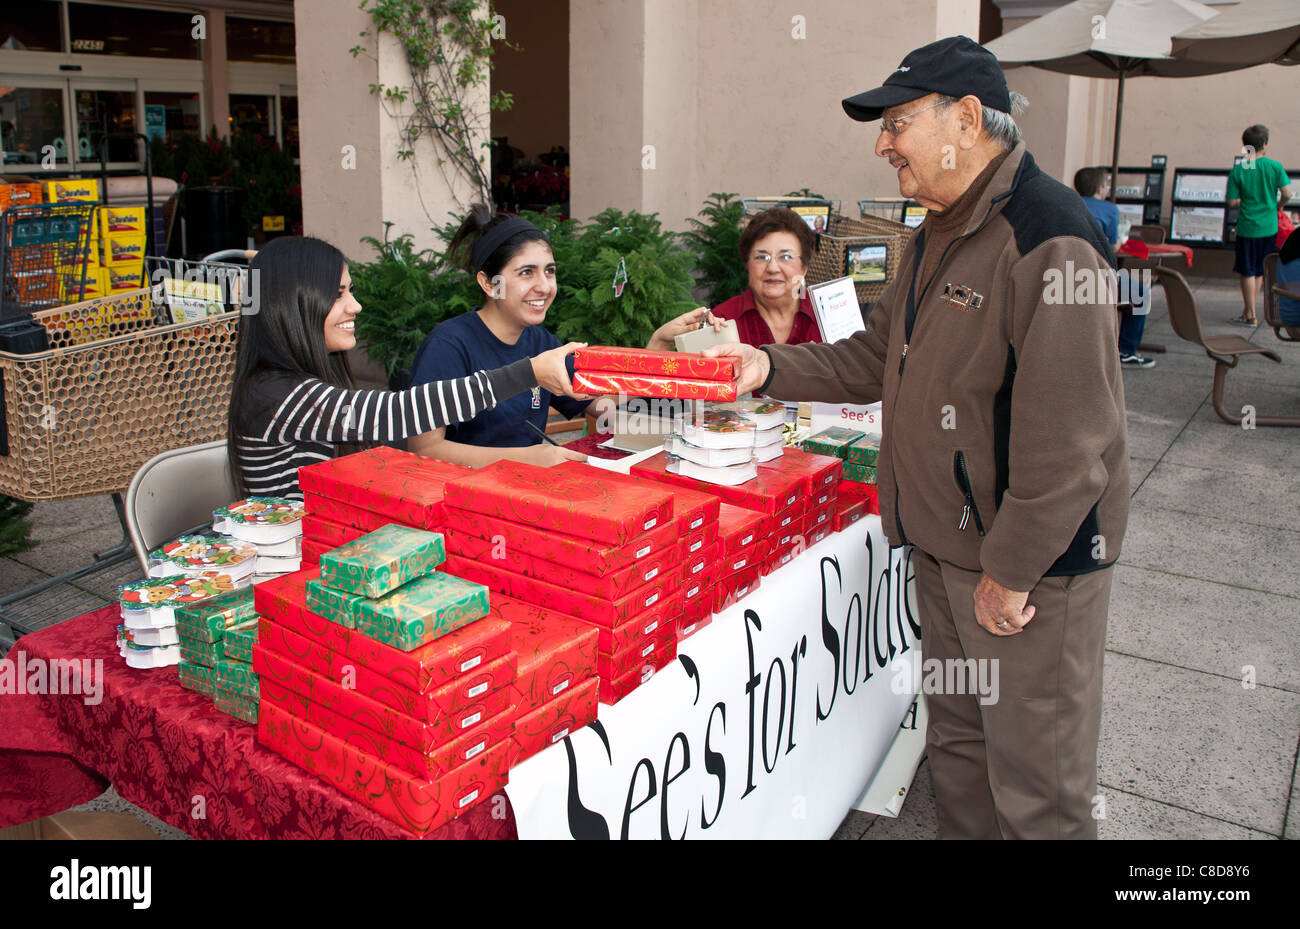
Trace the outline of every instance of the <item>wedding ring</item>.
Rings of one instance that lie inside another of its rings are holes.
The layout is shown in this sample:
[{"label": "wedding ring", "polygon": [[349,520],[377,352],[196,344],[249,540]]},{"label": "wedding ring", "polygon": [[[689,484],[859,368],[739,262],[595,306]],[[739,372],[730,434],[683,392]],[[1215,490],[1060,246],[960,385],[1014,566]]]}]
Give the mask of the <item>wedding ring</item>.
[{"label": "wedding ring", "polygon": [[1007,621],[1003,621],[996,624],[999,628],[1006,629],[1009,625]]}]

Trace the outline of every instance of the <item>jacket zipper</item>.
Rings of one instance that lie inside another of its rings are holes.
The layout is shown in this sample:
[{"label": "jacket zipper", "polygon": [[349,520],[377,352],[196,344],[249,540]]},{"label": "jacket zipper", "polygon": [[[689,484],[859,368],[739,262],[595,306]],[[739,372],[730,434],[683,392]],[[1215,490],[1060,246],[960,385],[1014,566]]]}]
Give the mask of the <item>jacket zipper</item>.
[{"label": "jacket zipper", "polygon": [[[997,204],[1013,195],[1017,188],[1021,168],[1019,167],[1010,189],[992,199],[984,217],[975,229],[951,241],[945,249],[929,281],[925,282],[918,303],[923,301],[930,284],[938,275],[948,254],[957,243],[978,233],[989,221]],[[896,407],[898,394],[901,393],[901,381],[911,341],[905,341],[900,355],[899,374],[900,381],[890,413],[892,419]],[[895,475],[895,512],[896,524],[902,545],[910,544],[903,529],[899,507],[900,495]],[[973,498],[968,489],[967,500],[974,513],[979,534],[983,537],[984,531],[978,513],[974,508]],[[964,530],[966,518],[964,514],[960,528]],[[893,465],[891,452],[891,469]],[[914,255],[914,263],[918,258]]]},{"label": "jacket zipper", "polygon": [[954,473],[960,489],[965,493],[965,503],[958,528],[960,532],[965,530],[972,515],[979,537],[985,537],[985,530],[973,496],[973,488],[969,477],[963,451],[956,451],[954,457]]}]

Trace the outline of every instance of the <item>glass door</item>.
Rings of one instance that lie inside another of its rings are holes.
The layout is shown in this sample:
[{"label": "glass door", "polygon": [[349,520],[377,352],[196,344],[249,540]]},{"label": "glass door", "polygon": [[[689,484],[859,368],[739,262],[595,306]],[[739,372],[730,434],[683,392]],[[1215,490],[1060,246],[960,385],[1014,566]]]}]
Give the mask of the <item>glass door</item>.
[{"label": "glass door", "polygon": [[0,74],[0,165],[0,171],[11,173],[24,173],[43,168],[68,169],[71,132],[66,80]]},{"label": "glass door", "polygon": [[73,78],[68,82],[72,101],[76,144],[74,159],[76,170],[91,171],[99,168],[102,161],[106,161],[109,169],[140,168],[143,163],[141,143],[136,134],[142,132],[139,118],[137,82],[105,79],[91,80]]}]

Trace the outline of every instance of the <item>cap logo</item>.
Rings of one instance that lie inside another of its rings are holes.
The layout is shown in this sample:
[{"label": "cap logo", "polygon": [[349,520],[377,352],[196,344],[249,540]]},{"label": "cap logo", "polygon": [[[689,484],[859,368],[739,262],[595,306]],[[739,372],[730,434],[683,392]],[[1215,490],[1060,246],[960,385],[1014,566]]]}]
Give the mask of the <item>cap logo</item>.
[{"label": "cap logo", "polygon": [[904,73],[909,71],[912,69],[908,66],[900,66],[894,73]]}]

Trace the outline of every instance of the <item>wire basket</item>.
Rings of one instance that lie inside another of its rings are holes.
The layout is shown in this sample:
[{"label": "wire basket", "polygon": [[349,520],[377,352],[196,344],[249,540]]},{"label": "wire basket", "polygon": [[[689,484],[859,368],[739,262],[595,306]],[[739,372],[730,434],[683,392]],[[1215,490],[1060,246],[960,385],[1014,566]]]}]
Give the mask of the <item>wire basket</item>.
[{"label": "wire basket", "polygon": [[33,204],[0,211],[0,317],[7,318],[60,305],[68,295],[78,300],[83,296],[88,269],[89,235],[96,203],[76,201],[61,203]]},{"label": "wire basket", "polygon": [[806,281],[810,286],[849,275],[853,269],[850,261],[855,258],[859,275],[875,277],[879,279],[854,281],[859,304],[864,308],[878,299],[888,284],[896,277],[902,253],[911,230],[901,223],[869,216],[858,221],[834,214],[830,220],[828,232],[819,237],[818,248],[809,263]]},{"label": "wire basket", "polygon": [[0,375],[3,379],[0,434],[0,492],[31,503],[125,491],[138,467],[159,452],[224,438],[240,313],[227,313],[188,323],[158,325],[149,288],[32,314],[35,321],[46,327],[52,349],[28,356],[0,352]]}]

